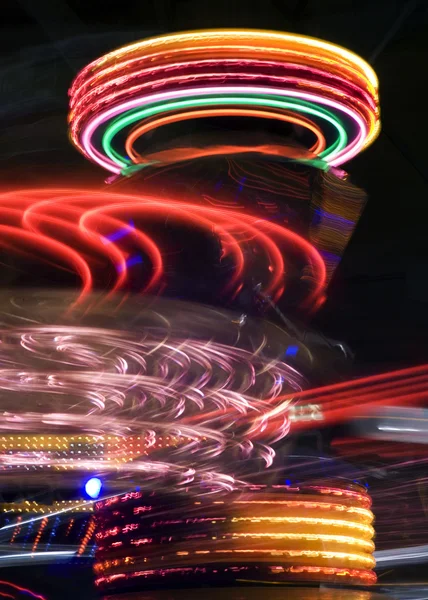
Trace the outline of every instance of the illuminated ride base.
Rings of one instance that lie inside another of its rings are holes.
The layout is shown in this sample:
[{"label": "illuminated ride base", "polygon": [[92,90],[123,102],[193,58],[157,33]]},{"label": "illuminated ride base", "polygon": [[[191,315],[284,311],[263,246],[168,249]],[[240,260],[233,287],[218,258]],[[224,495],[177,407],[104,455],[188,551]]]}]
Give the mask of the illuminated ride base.
[{"label": "illuminated ride base", "polygon": [[[341,165],[372,143],[379,133],[378,81],[373,69],[361,58],[348,50],[321,40],[288,33],[252,30],[209,30],[180,33],[142,40],[111,52],[88,64],[75,78],[70,89],[69,133],[72,143],[89,159],[114,174],[125,173],[165,160],[165,155],[153,157],[153,148],[144,145],[148,133],[180,122],[227,117],[286,123],[308,135],[308,151],[332,166]],[[224,147],[212,146],[197,152],[192,148],[181,149],[181,160],[190,160],[196,155],[223,154],[228,152]],[[288,154],[289,145],[282,143],[259,147],[260,152],[281,157]],[[235,143],[233,136],[225,135],[227,144]]]},{"label": "illuminated ride base", "polygon": [[303,582],[366,586],[377,582],[374,571],[373,515],[370,509],[371,500],[364,488],[354,485],[346,488],[315,486],[301,488],[288,486],[257,486],[244,493],[233,493],[226,496],[204,495],[198,497],[185,493],[162,493],[138,491],[96,502],[97,526],[96,538],[97,546],[95,569],[97,587],[104,595],[120,594],[148,589],[212,586],[230,587],[235,585]]}]

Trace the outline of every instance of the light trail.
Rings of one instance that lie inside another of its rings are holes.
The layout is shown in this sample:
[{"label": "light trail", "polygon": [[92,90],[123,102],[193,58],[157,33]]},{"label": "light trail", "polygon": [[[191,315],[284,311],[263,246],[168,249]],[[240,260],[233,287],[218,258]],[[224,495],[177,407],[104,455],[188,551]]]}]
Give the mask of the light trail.
[{"label": "light trail", "polygon": [[[254,109],[251,115],[255,119],[267,117],[266,108],[273,110],[269,118],[284,118],[283,110],[290,111],[294,119],[306,118],[305,127],[309,127],[319,140],[313,151],[331,165],[340,165],[373,142],[379,132],[378,84],[376,75],[369,65],[358,56],[336,45],[303,36],[269,31],[219,30],[168,35],[141,41],[111,52],[90,64],[77,75],[70,89],[70,110],[69,119],[71,140],[87,157],[113,173],[119,173],[133,165],[144,165],[144,158],[137,153],[118,150],[115,134],[132,124],[141,124],[137,129],[152,127],[145,121],[155,114],[174,111],[163,123],[203,117],[228,116],[237,118],[236,110]],[[129,150],[138,136],[131,131],[125,144]],[[211,115],[204,114],[207,104],[212,107]],[[102,145],[95,141],[104,130]],[[326,137],[331,140],[326,148]],[[331,136],[331,128],[337,133]]]}]

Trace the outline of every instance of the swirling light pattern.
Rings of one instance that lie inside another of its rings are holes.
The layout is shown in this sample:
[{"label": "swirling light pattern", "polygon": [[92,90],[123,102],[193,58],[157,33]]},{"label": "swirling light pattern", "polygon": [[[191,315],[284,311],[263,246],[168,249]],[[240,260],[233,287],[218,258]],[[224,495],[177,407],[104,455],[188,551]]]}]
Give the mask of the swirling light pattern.
[{"label": "swirling light pattern", "polygon": [[[9,251],[33,258],[39,257],[47,264],[55,264],[63,270],[72,270],[81,280],[80,302],[95,287],[104,287],[105,291],[111,293],[129,289],[133,284],[135,292],[158,293],[168,286],[168,275],[174,276],[174,257],[179,253],[158,229],[166,224],[198,231],[218,244],[218,262],[219,294],[227,299],[234,299],[245,283],[251,282],[257,272],[260,276],[264,292],[275,301],[281,297],[287,285],[297,281],[300,286],[300,310],[313,311],[323,302],[326,283],[326,267],[318,251],[304,238],[286,227],[255,216],[227,209],[154,196],[106,193],[82,189],[46,189],[17,190],[0,195],[1,216],[0,221],[1,246]],[[300,276],[295,277],[296,269],[300,270]]]},{"label": "swirling light pattern", "polygon": [[[40,318],[45,323],[22,325],[25,314],[37,318],[37,308],[20,310],[15,304],[16,321],[12,324],[8,309],[2,311],[0,390],[3,414],[0,429],[0,471],[9,477],[56,472],[64,475],[78,471],[115,473],[156,478],[160,473],[173,476],[182,484],[199,478],[228,489],[240,484],[231,475],[221,476],[226,456],[233,456],[232,464],[237,473],[246,462],[237,459],[253,456],[270,466],[276,454],[270,445],[292,432],[349,419],[372,407],[383,405],[421,404],[427,400],[427,365],[304,391],[305,379],[284,357],[284,332],[277,341],[258,322],[234,320],[230,313],[157,300],[156,309],[146,308],[132,318],[132,331],[122,329],[128,318],[123,312],[116,329],[85,325],[77,315],[80,324],[48,325],[55,313],[48,303]],[[115,303],[113,312],[106,311],[107,319],[118,318]],[[92,309],[88,318],[98,318]],[[189,455],[194,466],[189,468]]]},{"label": "swirling light pattern", "polygon": [[361,488],[352,488],[320,486],[294,487],[277,485],[271,488],[255,486],[243,494],[229,494],[226,499],[201,499],[197,501],[188,494],[134,492],[96,503],[99,516],[99,529],[95,535],[97,542],[96,584],[103,592],[128,591],[144,582],[145,586],[198,585],[203,580],[205,584],[224,584],[240,581],[278,582],[296,579],[364,584],[375,583],[373,554],[374,549],[371,504],[368,494]]},{"label": "swirling light pattern", "polygon": [[[293,34],[253,30],[220,30],[181,33],[147,39],[116,50],[92,62],[79,73],[71,86],[69,123],[71,141],[86,157],[113,173],[125,172],[136,165],[143,166],[149,163],[135,146],[146,133],[175,122],[206,117],[237,116],[285,121],[306,131],[310,141],[307,149],[330,165],[341,165],[375,140],[379,130],[378,83],[375,73],[365,61],[348,50],[320,40]],[[288,157],[285,143],[284,148],[277,146],[273,152]],[[268,147],[260,151],[270,153]]]},{"label": "swirling light pattern", "polygon": [[[200,480],[210,488],[232,489],[239,484],[233,473],[222,475],[225,456],[234,457],[235,474],[252,464],[245,460],[251,457],[268,466],[272,463],[275,453],[270,444],[287,434],[290,424],[285,406],[304,385],[304,378],[296,369],[273,355],[273,342],[266,337],[265,326],[248,326],[232,321],[228,313],[174,303],[164,312],[158,300],[156,309],[146,308],[132,318],[132,330],[83,326],[79,315],[80,325],[18,325],[2,327],[0,341],[0,396],[3,412],[0,427],[0,470],[10,482],[15,472],[19,478],[58,473],[65,479],[74,472],[118,474],[148,480],[168,476],[176,484],[187,485]],[[259,424],[257,436],[248,435],[256,419]],[[277,398],[281,398],[282,418],[278,417]],[[110,320],[116,313],[105,313],[104,320]],[[275,419],[275,431],[269,426],[271,417]],[[284,402],[282,395],[287,392],[290,399]],[[267,437],[259,430],[264,428],[270,433]],[[97,319],[92,310],[88,318]],[[36,316],[36,310],[27,313]]]}]

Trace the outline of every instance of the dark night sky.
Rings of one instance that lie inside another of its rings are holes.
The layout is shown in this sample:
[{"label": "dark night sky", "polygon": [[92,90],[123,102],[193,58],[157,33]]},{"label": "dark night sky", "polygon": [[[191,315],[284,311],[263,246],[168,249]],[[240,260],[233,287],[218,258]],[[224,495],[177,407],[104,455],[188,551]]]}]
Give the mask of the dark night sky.
[{"label": "dark night sky", "polygon": [[381,136],[371,148],[346,167],[355,181],[368,191],[369,202],[329,290],[328,301],[313,324],[333,337],[347,342],[356,352],[356,372],[368,372],[422,362],[428,359],[427,273],[428,251],[426,240],[428,166],[426,144],[428,130],[424,110],[424,90],[428,87],[426,62],[428,23],[428,5],[427,1],[381,0],[309,0],[305,1],[287,0],[149,0],[127,3],[123,11],[117,2],[96,0],[2,0],[3,29],[0,44],[3,50],[0,66],[0,168],[5,187],[68,179],[72,185],[88,181],[103,184],[104,174],[80,156],[69,144],[66,131],[67,87],[75,73],[91,59],[116,46],[155,33],[206,27],[254,27],[287,30],[320,37],[347,46],[372,62],[379,75],[383,128]]}]

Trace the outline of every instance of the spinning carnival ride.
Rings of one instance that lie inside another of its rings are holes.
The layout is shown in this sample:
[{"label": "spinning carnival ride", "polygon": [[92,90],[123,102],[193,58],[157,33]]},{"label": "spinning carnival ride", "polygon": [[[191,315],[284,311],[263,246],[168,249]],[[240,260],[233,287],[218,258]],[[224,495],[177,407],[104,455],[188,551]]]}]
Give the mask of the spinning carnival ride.
[{"label": "spinning carnival ride", "polygon": [[[178,492],[183,510],[200,513],[194,506],[216,491],[208,511],[211,524],[217,504],[233,497],[233,511],[209,532],[203,518],[193,535],[205,541],[188,549],[187,538],[162,530],[171,543],[165,556],[162,540],[138,533],[139,544],[132,538],[116,539],[107,549],[100,547],[97,566],[100,584],[130,579],[121,565],[138,565],[137,573],[189,573],[217,562],[198,555],[223,553],[220,561],[234,582],[247,569],[253,579],[283,580],[287,576],[365,584],[374,582],[370,501],[365,491],[327,485],[315,488],[257,487],[252,478],[275,460],[274,444],[287,436],[294,425],[325,419],[325,414],[311,408],[296,415],[292,406],[317,371],[317,354],[282,311],[305,318],[321,306],[329,280],[341,257],[365,202],[364,194],[337,168],[373,142],[379,131],[377,79],[370,66],[353,53],[328,43],[291,34],[229,30],[175,34],[142,41],[109,53],[81,70],[70,88],[70,140],[87,158],[110,172],[111,192],[88,189],[32,189],[0,194],[2,246],[25,267],[37,257],[48,269],[60,267],[68,284],[80,281],[80,290],[60,313],[40,314],[32,305],[31,321],[21,321],[25,303],[13,299],[16,322],[3,310],[2,345],[5,363],[0,382],[3,411],[0,465],[9,480],[24,476],[75,482],[76,472],[104,476],[121,491],[145,484],[163,499],[166,484]],[[121,327],[120,320],[130,292],[171,295],[239,309],[240,313],[153,301],[137,308]],[[102,530],[91,519],[83,539],[115,530],[126,514],[104,511],[107,500],[100,502]],[[254,311],[260,316],[270,310],[288,331],[276,337],[275,326],[250,320],[246,313]],[[243,529],[233,524],[248,519],[256,524],[266,519],[267,529],[252,525]],[[143,527],[144,516],[134,512],[134,527],[124,533]],[[32,400],[16,411],[16,394]],[[203,274],[188,273],[199,256]],[[257,512],[248,513],[248,505],[258,505]],[[157,518],[155,502],[149,518]],[[117,192],[117,185],[135,189]],[[128,497],[114,493],[115,502]],[[185,285],[177,285],[184,272]]]}]

